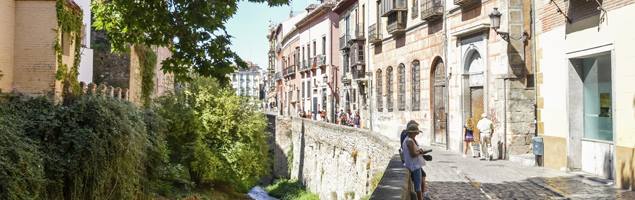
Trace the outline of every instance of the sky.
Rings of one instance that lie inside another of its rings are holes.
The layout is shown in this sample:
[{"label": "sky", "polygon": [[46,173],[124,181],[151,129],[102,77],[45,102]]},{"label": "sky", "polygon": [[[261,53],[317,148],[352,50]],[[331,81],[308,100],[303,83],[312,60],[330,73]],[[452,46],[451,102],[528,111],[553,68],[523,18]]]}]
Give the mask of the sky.
[{"label": "sky", "polygon": [[[252,62],[259,65],[263,69],[267,69],[268,55],[268,41],[267,36],[269,21],[270,18],[276,24],[289,18],[290,11],[293,10],[294,15],[302,12],[310,4],[319,4],[321,1],[313,0],[296,0],[291,2],[290,5],[278,7],[270,7],[266,4],[252,3],[245,0],[239,3],[237,13],[226,23],[228,34],[233,35],[231,49],[237,53],[243,60]],[[290,8],[292,4],[293,9]]]}]

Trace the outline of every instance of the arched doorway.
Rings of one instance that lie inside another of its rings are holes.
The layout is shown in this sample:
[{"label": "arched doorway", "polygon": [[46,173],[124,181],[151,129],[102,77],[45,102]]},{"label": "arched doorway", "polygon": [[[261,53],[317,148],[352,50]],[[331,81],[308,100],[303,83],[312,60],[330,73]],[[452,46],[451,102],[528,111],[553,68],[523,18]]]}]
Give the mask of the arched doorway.
[{"label": "arched doorway", "polygon": [[[483,61],[478,51],[474,50],[468,53],[465,71],[467,80],[467,83],[470,85],[465,89],[469,89],[469,109],[465,111],[469,111],[468,117],[472,118],[474,124],[476,124],[482,119],[481,115],[485,112],[484,105],[484,68]],[[478,129],[474,129],[474,138],[476,143],[479,143],[480,133]]]},{"label": "arched doorway", "polygon": [[434,114],[433,116],[434,130],[433,139],[434,143],[441,144],[446,144],[446,111],[445,104],[446,106],[445,83],[445,65],[441,59],[437,59],[434,65],[433,77],[434,77],[432,85],[432,98]]}]

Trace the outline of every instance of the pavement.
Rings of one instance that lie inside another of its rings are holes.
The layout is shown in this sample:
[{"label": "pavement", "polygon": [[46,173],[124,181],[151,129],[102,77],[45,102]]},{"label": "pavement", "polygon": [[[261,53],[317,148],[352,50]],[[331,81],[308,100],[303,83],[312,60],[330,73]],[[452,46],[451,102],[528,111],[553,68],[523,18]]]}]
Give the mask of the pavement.
[{"label": "pavement", "polygon": [[429,199],[635,199],[635,192],[619,188],[613,185],[612,181],[582,173],[569,173],[537,166],[527,166],[520,163],[503,160],[487,161],[472,157],[468,150],[468,158],[462,158],[462,154],[442,148],[426,146],[425,149],[434,149],[431,153],[433,160],[428,162],[423,168],[427,175],[426,182],[426,187]]}]

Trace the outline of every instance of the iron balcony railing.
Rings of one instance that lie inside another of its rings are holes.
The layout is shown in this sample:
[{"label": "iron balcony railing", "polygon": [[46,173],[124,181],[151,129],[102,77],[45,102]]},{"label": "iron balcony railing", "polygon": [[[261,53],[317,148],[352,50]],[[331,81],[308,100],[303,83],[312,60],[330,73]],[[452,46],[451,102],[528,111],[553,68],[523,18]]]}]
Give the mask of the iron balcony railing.
[{"label": "iron balcony railing", "polygon": [[443,5],[441,0],[427,0],[424,2],[422,2],[421,9],[421,19],[424,20],[431,20],[439,17],[443,15]]},{"label": "iron balcony railing", "polygon": [[283,77],[281,77],[281,72],[276,72],[275,76],[274,77],[275,80],[279,80]]},{"label": "iron balcony railing", "polygon": [[378,30],[377,25],[378,24],[374,24],[370,26],[369,26],[368,30],[369,34],[369,42],[372,43],[378,42],[382,40],[382,35],[380,31]]},{"label": "iron balcony railing", "polygon": [[320,68],[321,67],[326,65],[326,55],[318,55],[317,60],[317,64]]},{"label": "iron balcony railing", "polygon": [[454,4],[457,5],[464,5],[469,3],[475,0],[454,0]]}]

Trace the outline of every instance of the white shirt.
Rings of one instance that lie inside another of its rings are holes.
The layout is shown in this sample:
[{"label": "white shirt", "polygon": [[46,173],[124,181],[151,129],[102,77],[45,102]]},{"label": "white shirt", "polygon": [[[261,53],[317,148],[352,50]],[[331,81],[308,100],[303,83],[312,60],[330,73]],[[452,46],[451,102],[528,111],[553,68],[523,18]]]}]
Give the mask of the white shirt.
[{"label": "white shirt", "polygon": [[[404,157],[404,166],[408,168],[410,171],[414,171],[426,165],[426,163],[421,153],[419,156],[413,157],[410,156],[410,152],[407,145],[407,141],[412,140],[412,138],[408,137],[406,137],[406,138],[402,144],[402,146]],[[415,143],[415,151],[419,150],[420,149],[416,142]]]},{"label": "white shirt", "polygon": [[493,122],[485,117],[478,122],[477,127],[480,131],[482,133],[488,133],[486,134],[481,134],[485,137],[489,137],[490,135],[489,136],[490,131],[494,128]]}]

